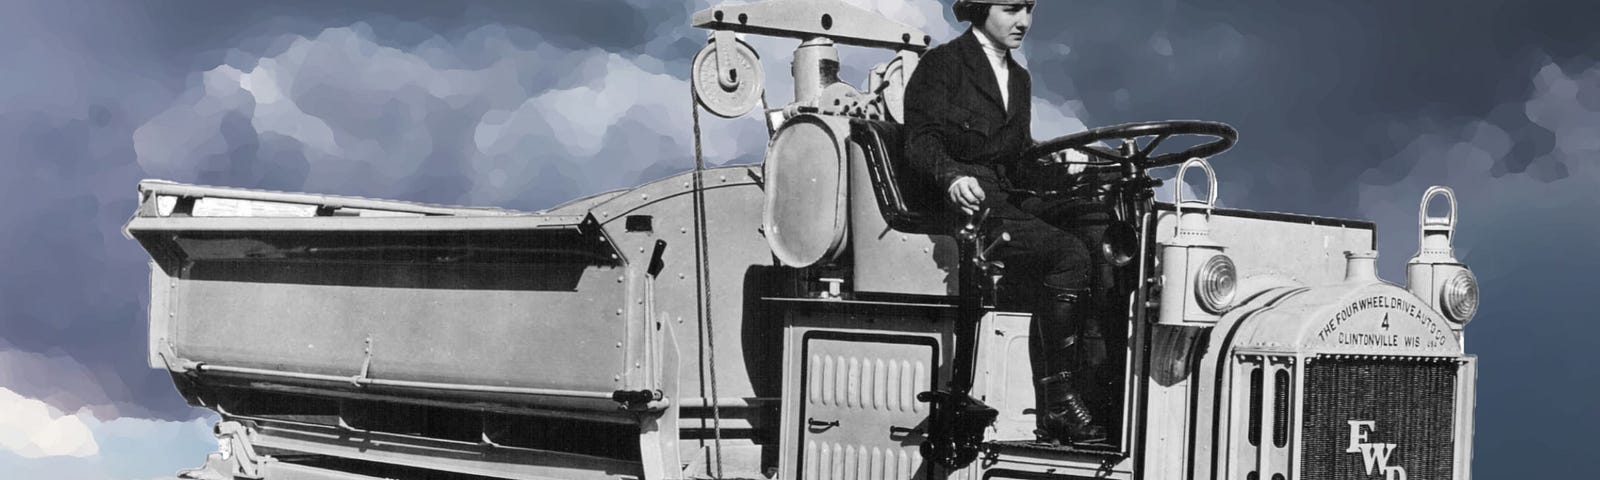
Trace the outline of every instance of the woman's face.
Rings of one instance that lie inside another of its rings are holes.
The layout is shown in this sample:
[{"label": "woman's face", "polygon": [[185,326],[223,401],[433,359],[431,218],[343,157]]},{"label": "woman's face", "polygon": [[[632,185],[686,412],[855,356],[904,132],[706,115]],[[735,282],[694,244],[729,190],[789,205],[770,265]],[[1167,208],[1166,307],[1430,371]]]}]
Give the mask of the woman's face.
[{"label": "woman's face", "polygon": [[1014,49],[1019,48],[1028,29],[1031,24],[1033,5],[990,5],[988,18],[979,26],[979,30],[998,45],[1008,49]]}]

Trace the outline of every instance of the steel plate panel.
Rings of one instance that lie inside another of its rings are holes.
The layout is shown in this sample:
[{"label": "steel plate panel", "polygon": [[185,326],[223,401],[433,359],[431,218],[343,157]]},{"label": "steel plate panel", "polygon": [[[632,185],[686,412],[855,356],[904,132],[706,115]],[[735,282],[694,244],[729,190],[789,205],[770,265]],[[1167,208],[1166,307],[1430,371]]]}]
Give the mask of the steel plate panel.
[{"label": "steel plate panel", "polygon": [[175,350],[180,357],[207,363],[305,373],[356,376],[366,367],[368,376],[381,379],[610,392],[620,387],[613,377],[623,370],[625,319],[616,312],[625,304],[621,269],[570,264],[540,265],[459,265],[222,261],[194,263],[185,273],[174,302],[179,304],[172,326]]},{"label": "steel plate panel", "polygon": [[916,394],[931,389],[936,371],[932,343],[896,343],[850,339],[816,338],[807,341],[802,443],[801,477],[806,480],[908,480],[925,478],[926,472],[918,449],[928,405],[916,400]]}]

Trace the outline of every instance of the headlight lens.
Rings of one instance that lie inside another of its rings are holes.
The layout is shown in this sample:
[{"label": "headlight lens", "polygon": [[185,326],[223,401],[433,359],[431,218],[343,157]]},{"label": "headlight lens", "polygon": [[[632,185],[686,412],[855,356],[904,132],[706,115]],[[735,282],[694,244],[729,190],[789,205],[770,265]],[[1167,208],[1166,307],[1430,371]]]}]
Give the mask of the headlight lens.
[{"label": "headlight lens", "polygon": [[1201,306],[1212,313],[1221,313],[1231,306],[1237,289],[1237,277],[1235,265],[1228,256],[1219,254],[1207,260],[1196,273],[1195,282],[1195,293]]},{"label": "headlight lens", "polygon": [[1472,273],[1466,270],[1462,270],[1446,281],[1441,290],[1441,302],[1448,317],[1455,322],[1464,324],[1471,320],[1475,314],[1479,304],[1479,294],[1478,285]]}]

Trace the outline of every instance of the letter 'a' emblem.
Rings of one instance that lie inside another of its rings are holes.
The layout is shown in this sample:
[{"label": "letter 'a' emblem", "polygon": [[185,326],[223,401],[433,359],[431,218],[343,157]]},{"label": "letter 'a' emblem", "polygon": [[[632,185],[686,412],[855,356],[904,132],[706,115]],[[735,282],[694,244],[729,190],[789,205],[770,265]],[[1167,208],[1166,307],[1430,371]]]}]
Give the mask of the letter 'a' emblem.
[{"label": "letter 'a' emblem", "polygon": [[1376,430],[1376,422],[1368,420],[1348,420],[1350,440],[1345,453],[1359,453],[1366,475],[1370,476],[1382,472],[1384,480],[1407,480],[1406,472],[1403,467],[1396,465],[1389,465],[1389,459],[1399,445],[1391,443],[1374,443],[1368,442],[1368,435]]}]

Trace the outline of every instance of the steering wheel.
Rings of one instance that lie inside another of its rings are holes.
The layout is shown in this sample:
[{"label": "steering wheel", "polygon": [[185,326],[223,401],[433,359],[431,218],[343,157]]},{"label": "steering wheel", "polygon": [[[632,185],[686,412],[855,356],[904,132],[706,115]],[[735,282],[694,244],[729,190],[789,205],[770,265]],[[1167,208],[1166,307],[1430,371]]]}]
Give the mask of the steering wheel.
[{"label": "steering wheel", "polygon": [[[1097,128],[1040,142],[1015,154],[1016,165],[1031,190],[1054,190],[1059,187],[1076,183],[1065,167],[1075,164],[1096,167],[1127,166],[1141,170],[1177,164],[1195,157],[1205,158],[1222,152],[1233,146],[1237,140],[1237,131],[1226,123],[1192,120],[1131,123]],[[1156,154],[1156,150],[1169,138],[1187,135],[1209,137],[1210,141],[1176,152]],[[1054,154],[1066,151],[1076,151],[1086,154],[1091,160],[1066,162],[1054,161]],[[1108,140],[1119,140],[1122,148],[1107,148],[1099,143]],[[1150,139],[1141,145],[1141,139]],[[1102,172],[1108,169],[1094,168]]]},{"label": "steering wheel", "polygon": [[[1146,168],[1153,168],[1174,165],[1195,157],[1205,158],[1221,153],[1235,144],[1237,140],[1237,131],[1226,123],[1194,120],[1173,120],[1169,121],[1131,123],[1097,128],[1044,141],[1020,152],[1017,157],[1020,162],[1037,164],[1057,152],[1069,150],[1078,150],[1103,160],[1099,162],[1087,162],[1092,165],[1107,165],[1125,163],[1134,163]],[[1180,151],[1151,156],[1156,149],[1170,137],[1188,135],[1211,137],[1211,141]],[[1134,152],[1122,152],[1096,148],[1091,145],[1107,140],[1134,141]],[[1138,141],[1144,138],[1152,138],[1148,143],[1138,147]]]}]

